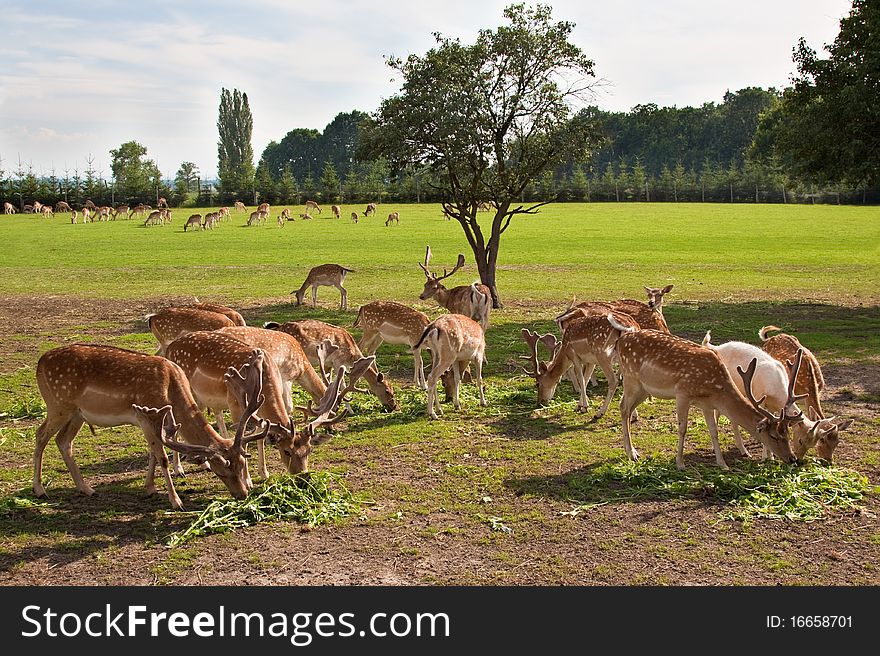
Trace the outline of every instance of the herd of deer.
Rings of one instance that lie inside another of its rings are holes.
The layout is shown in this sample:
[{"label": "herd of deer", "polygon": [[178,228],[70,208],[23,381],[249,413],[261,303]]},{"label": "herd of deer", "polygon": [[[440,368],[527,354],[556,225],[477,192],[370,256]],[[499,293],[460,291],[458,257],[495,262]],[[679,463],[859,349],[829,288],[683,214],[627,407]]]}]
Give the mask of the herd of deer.
[{"label": "herd of deer", "polygon": [[[82,426],[138,425],[150,446],[146,490],[155,493],[155,466],[160,466],[171,506],[182,508],[171,474],[182,475],[181,457],[204,465],[216,474],[235,498],[244,498],[253,486],[247,466],[247,444],[257,442],[259,476],[269,476],[263,445],[275,446],[288,473],[306,472],[311,451],[327,434],[319,436],[316,429],[342,421],[351,411],[348,395],[354,391],[374,394],[387,411],[399,407],[388,379],[376,367],[375,351],[383,342],[407,345],[414,358],[413,383],[427,392],[426,412],[434,420],[442,413],[436,385],[442,380],[448,398],[460,410],[459,385],[471,363],[482,406],[486,404],[482,377],[491,302],[489,289],[478,283],[448,289],[441,283],[464,265],[462,254],[452,270],[439,275],[430,270],[430,245],[420,266],[426,277],[420,300],[434,299],[449,312],[432,321],[425,313],[393,301],[374,301],[361,306],[353,325],[363,331],[359,342],[344,328],[311,319],[249,327],[238,312],[221,304],[199,303],[165,308],[145,318],[159,345],[155,356],[108,346],[80,344],[51,349],[38,360],[36,378],[48,412],[36,435],[33,490],[42,497],[42,455],[53,435],[78,490],[89,496],[94,491],[83,479],[73,455],[72,442]],[[555,320],[562,337],[522,330],[540,405],[551,401],[562,378],[568,376],[580,396],[578,409],[588,409],[587,388],[598,365],[609,384],[598,418],[607,411],[621,377],[624,391],[620,404],[624,449],[631,460],[639,457],[631,442],[631,425],[639,405],[650,396],[675,400],[678,419],[677,466],[681,468],[689,407],[695,406],[704,413],[719,467],[727,468],[718,441],[717,417],[722,414],[730,419],[739,451],[749,457],[738,430],[742,427],[762,444],[765,456],[795,464],[814,446],[820,458],[831,460],[841,432],[853,422],[824,415],[819,398],[825,383],[817,360],[793,335],[767,335],[780,328],[767,325],[759,331],[762,349],[739,341],[713,346],[708,332],[701,345],[670,333],[663,315],[663,298],[674,286],[647,288],[647,304],[636,300],[572,302]],[[342,292],[341,309],[348,307],[344,281],[351,269],[333,263],[314,267],[295,294],[298,307],[310,286],[315,306],[317,286],[332,285]],[[301,387],[311,398],[306,406],[293,406],[292,384]],[[422,351],[431,353],[431,371],[425,376]],[[539,344],[549,349],[549,361],[539,359]],[[216,427],[208,422],[205,410],[213,411]],[[174,451],[174,464],[170,465],[165,446]],[[807,415],[796,404],[806,398]],[[230,412],[231,428],[225,424],[224,411]],[[294,419],[295,410],[304,417],[298,426]],[[362,377],[368,388],[355,387]]]}]

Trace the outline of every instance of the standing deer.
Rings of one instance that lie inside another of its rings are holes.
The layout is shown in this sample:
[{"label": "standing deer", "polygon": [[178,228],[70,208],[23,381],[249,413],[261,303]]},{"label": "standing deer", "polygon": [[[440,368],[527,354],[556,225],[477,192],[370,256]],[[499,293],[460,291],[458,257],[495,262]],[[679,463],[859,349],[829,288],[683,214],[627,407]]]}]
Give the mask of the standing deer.
[{"label": "standing deer", "polygon": [[218,219],[229,219],[230,214],[230,210],[229,207],[222,207],[217,211]]},{"label": "standing deer", "polygon": [[183,308],[190,308],[218,313],[224,315],[230,319],[235,326],[247,326],[246,322],[241,314],[232,308],[221,304],[213,303],[207,303],[201,302],[196,298],[194,303],[181,306]]},{"label": "standing deer", "polygon": [[156,313],[145,315],[150,330],[160,344],[155,355],[164,355],[168,346],[181,337],[195,331],[215,330],[224,327],[236,325],[230,318],[221,313],[193,307],[188,308],[174,307],[167,307]]},{"label": "standing deer", "polygon": [[388,215],[388,217],[385,223],[386,227],[390,225],[391,223],[395,223],[399,224],[399,211],[394,211]]},{"label": "standing deer", "polygon": [[779,417],[774,416],[756,401],[751,392],[751,378],[754,372],[754,361],[747,371],[737,370],[743,379],[748,399],[740,392],[720,358],[714,351],[674,335],[653,330],[640,330],[622,325],[609,313],[608,320],[614,328],[622,333],[616,344],[624,390],[620,406],[624,446],[627,456],[634,461],[639,457],[631,443],[630,428],[633,412],[648,396],[676,400],[679,439],[675,465],[684,470],[683,450],[690,406],[694,405],[702,411],[710,434],[718,466],[728,469],[719,445],[715,410],[745,428],[784,463],[796,463],[788,438],[789,423],[800,419],[800,414],[788,416],[785,409],[795,400],[789,400]]},{"label": "standing deer", "polygon": [[164,215],[162,210],[155,210],[150,212],[143,225],[145,226],[152,225],[164,225]]},{"label": "standing deer", "polygon": [[600,312],[604,314],[609,310],[628,314],[638,323],[640,328],[657,330],[663,332],[670,332],[662,312],[663,302],[663,297],[673,289],[674,285],[668,285],[662,288],[656,288],[644,287],[648,295],[648,304],[632,299],[625,299],[607,302],[599,301],[587,301],[575,305],[574,298],[565,313],[556,317],[557,325],[572,315]]},{"label": "standing deer", "polygon": [[343,285],[347,273],[355,271],[337,264],[324,264],[312,268],[300,288],[291,292],[296,295],[296,306],[302,305],[305,293],[308,288],[312,287],[312,306],[315,307],[317,302],[317,287],[322,286],[331,286],[337,288],[341,294],[340,310],[347,310],[347,292]]},{"label": "standing deer", "polygon": [[306,200],[305,205],[306,213],[308,213],[310,209],[314,209],[320,214],[322,211],[320,207],[315,200]]},{"label": "standing deer", "polygon": [[[141,428],[150,448],[150,462],[147,473],[146,488],[149,494],[155,493],[154,470],[158,462],[165,479],[169,501],[176,510],[184,507],[174,488],[163,445],[207,465],[223,482],[234,498],[241,499],[247,496],[250,486],[244,446],[252,437],[243,435],[248,421],[241,421],[234,440],[224,439],[210,426],[194,400],[187,378],[179,367],[167,359],[108,346],[77,344],[49,350],[39,359],[36,372],[37,383],[46,405],[46,419],[37,430],[34,457],[33,491],[38,498],[46,495],[42,482],[42,457],[47,443],[53,436],[78,490],[89,496],[95,492],[84,480],[74,457],[72,443],[84,423],[99,426],[135,425]],[[173,439],[178,431],[184,442],[178,442]]]},{"label": "standing deer", "polygon": [[[272,330],[276,330],[289,334],[298,341],[309,360],[319,373],[326,379],[328,368],[332,370],[340,366],[353,367],[356,362],[365,357],[352,336],[343,328],[315,320],[301,320],[279,324],[275,322],[267,322],[264,327]],[[391,387],[383,375],[373,362],[363,373],[363,377],[372,393],[377,397],[386,410],[395,410],[398,406]],[[333,351],[322,351],[318,348],[327,341]]]},{"label": "standing deer", "polygon": [[238,212],[245,212],[248,210],[247,209],[246,205],[242,202],[238,200],[234,202],[234,209]]},{"label": "standing deer", "polygon": [[484,333],[480,325],[467,316],[456,314],[445,314],[436,319],[426,327],[418,342],[413,346],[414,350],[426,347],[430,349],[432,357],[432,368],[427,378],[427,413],[430,418],[437,419],[442,412],[436,388],[441,376],[448,370],[453,370],[452,393],[455,410],[460,410],[459,390],[461,379],[461,372],[472,361],[476,370],[475,382],[479,391],[481,405],[486,406],[482,376],[482,367],[485,360],[485,350],[486,346]]},{"label": "standing deer", "polygon": [[332,213],[334,214],[335,218],[339,219],[341,215],[341,208],[337,205],[332,205],[331,208]]},{"label": "standing deer", "polygon": [[357,212],[352,212],[351,215],[351,220],[354,224],[359,222],[359,216]]},{"label": "standing deer", "polygon": [[113,217],[115,221],[121,213],[124,218],[129,218],[130,207],[124,204],[117,206],[114,210]]},{"label": "standing deer", "polygon": [[201,229],[204,229],[203,218],[200,213],[196,213],[191,215],[184,224],[183,229],[186,233],[188,226],[197,226]]},{"label": "standing deer", "polygon": [[166,198],[164,197],[160,197],[157,202],[157,208],[168,208],[168,204]]},{"label": "standing deer", "polygon": [[414,349],[430,321],[426,314],[402,304],[390,301],[375,301],[362,306],[353,325],[363,330],[359,346],[365,355],[372,355],[383,341],[392,344],[404,344],[411,349],[414,359],[414,384],[423,389],[427,388],[420,349]]},{"label": "standing deer", "polygon": [[771,325],[762,327],[759,331],[759,336],[762,342],[762,349],[775,359],[783,363],[793,358],[799,349],[803,351],[804,366],[798,372],[795,389],[795,393],[807,395],[807,407],[812,408],[818,417],[824,418],[825,414],[821,406],[820,394],[825,389],[825,381],[818,361],[813,353],[801,344],[797,338],[791,335],[783,333],[768,337],[768,333],[772,331],[782,331],[779,327]]},{"label": "standing deer", "polygon": [[452,271],[439,276],[431,272],[428,268],[432,254],[429,245],[426,251],[425,264],[419,264],[427,278],[423,291],[419,297],[422,301],[433,297],[442,307],[448,308],[449,312],[465,315],[479,322],[484,331],[488,328],[491,300],[489,288],[479,283],[475,283],[448,289],[442,285],[441,281],[451,276],[465,264],[464,254],[459,254],[457,263]]},{"label": "standing deer", "polygon": [[73,209],[71,207],[67,202],[62,200],[57,202],[54,208],[55,213],[69,212]]},{"label": "standing deer", "polygon": [[258,210],[251,213],[247,222],[247,226],[258,225],[265,223],[268,213],[262,210]]},{"label": "standing deer", "polygon": [[377,210],[377,203],[368,203],[363,213],[364,217],[371,216],[369,215],[374,214]]},{"label": "standing deer", "polygon": [[92,222],[92,212],[89,208],[84,206],[82,209],[83,223],[87,223]]},{"label": "standing deer", "polygon": [[203,229],[209,229],[213,230],[215,226],[219,224],[220,218],[219,212],[211,212],[206,214],[203,221],[202,226]]},{"label": "standing deer", "polygon": [[77,223],[78,214],[76,210],[71,210],[71,221],[72,225]]},{"label": "standing deer", "polygon": [[279,222],[283,220],[284,221],[292,221],[293,219],[291,218],[290,209],[288,208],[284,208],[281,212],[279,219]]},{"label": "standing deer", "polygon": [[54,211],[51,205],[43,205],[40,210],[43,217],[45,218],[54,217]]},{"label": "standing deer", "polygon": [[[543,406],[552,399],[560,380],[571,369],[575,370],[576,382],[575,388],[581,393],[577,410],[586,411],[589,407],[584,370],[588,367],[591,373],[596,364],[601,368],[608,382],[606,399],[594,418],[601,418],[607,410],[617,388],[618,380],[612,365],[614,345],[621,333],[609,323],[605,315],[591,315],[573,319],[562,335],[562,341],[558,344],[554,335],[540,336],[526,329],[521,330],[523,338],[530,347],[532,368],[526,372],[536,380],[538,391],[538,403]],[[544,341],[553,357],[549,363],[539,361],[537,347],[538,341]],[[638,325],[629,315],[612,313],[619,325],[638,329]]]},{"label": "standing deer", "polygon": [[16,212],[16,210],[13,204],[7,201],[8,202],[4,202],[4,214],[8,215],[17,213]]}]

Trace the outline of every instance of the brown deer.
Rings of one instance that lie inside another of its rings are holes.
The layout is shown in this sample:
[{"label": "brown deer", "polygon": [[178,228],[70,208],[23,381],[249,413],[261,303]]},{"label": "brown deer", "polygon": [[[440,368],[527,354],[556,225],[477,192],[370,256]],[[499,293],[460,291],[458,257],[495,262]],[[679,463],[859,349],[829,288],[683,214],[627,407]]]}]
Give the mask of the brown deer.
[{"label": "brown deer", "polygon": [[117,219],[120,214],[122,214],[124,218],[129,218],[130,207],[124,204],[116,207],[114,210],[113,216],[114,220]]},{"label": "brown deer", "polygon": [[363,213],[364,217],[371,216],[369,215],[374,214],[377,210],[377,203],[368,203]]},{"label": "brown deer", "polygon": [[[526,329],[522,329],[522,337],[530,347],[532,368],[526,372],[536,380],[539,405],[546,405],[553,397],[559,382],[571,368],[577,377],[575,387],[580,393],[578,411],[587,411],[589,404],[586,388],[586,377],[583,372],[588,368],[591,373],[596,364],[601,368],[608,382],[608,390],[603,404],[594,419],[600,418],[606,413],[619,383],[612,364],[614,346],[621,333],[608,322],[606,315],[589,315],[572,320],[562,335],[560,344],[553,335],[540,336]],[[539,341],[544,341],[552,355],[551,362],[540,362],[537,350]],[[629,315],[612,313],[620,325],[638,329],[638,325]]]},{"label": "brown deer", "polygon": [[202,229],[209,229],[213,230],[215,226],[219,224],[220,220],[220,216],[219,212],[210,212],[205,215],[204,220],[202,224]]},{"label": "brown deer", "polygon": [[58,201],[55,206],[54,209],[56,213],[69,212],[72,210],[71,206],[65,201]]},{"label": "brown deer", "polygon": [[78,213],[76,210],[71,210],[71,224],[75,224],[77,223]]},{"label": "brown deer", "polygon": [[312,209],[316,210],[320,214],[322,211],[320,207],[315,200],[306,200],[305,205],[306,213],[309,213],[309,210]]},{"label": "brown deer", "polygon": [[335,264],[324,264],[312,268],[300,288],[291,292],[296,295],[296,306],[302,305],[306,291],[310,286],[312,290],[312,306],[316,308],[317,300],[317,287],[322,286],[329,286],[337,288],[341,294],[340,310],[347,310],[347,292],[343,285],[346,275],[354,270]]},{"label": "brown deer", "polygon": [[267,212],[260,210],[258,210],[251,213],[247,221],[247,226],[258,225],[265,223],[268,216]]},{"label": "brown deer", "polygon": [[395,223],[399,224],[399,213],[400,212],[396,211],[389,214],[385,224],[386,227],[390,225],[391,223]]},{"label": "brown deer", "polygon": [[283,208],[279,217],[279,221],[292,221],[291,213],[289,208]]},{"label": "brown deer", "polygon": [[[259,373],[261,385],[257,398],[261,398],[263,402],[255,412],[255,419],[261,424],[266,436],[272,435],[272,441],[278,448],[285,467],[290,465],[295,431],[285,403],[285,387],[273,358],[265,356],[264,352],[228,334],[217,331],[196,331],[184,335],[167,346],[165,357],[180,366],[189,380],[194,398],[201,408],[210,408],[214,412],[220,433],[226,436],[227,432],[223,414],[223,410],[229,410],[233,424],[237,426],[241,422],[243,406],[240,397],[233,385],[227,385],[226,372],[231,368],[239,368],[250,361]],[[260,440],[259,445],[259,473],[262,478],[269,477]],[[180,464],[175,463],[176,471]]]},{"label": "brown deer", "polygon": [[186,233],[188,226],[196,226],[200,229],[204,229],[203,219],[202,214],[198,213],[191,215],[184,224],[183,228]]},{"label": "brown deer", "polygon": [[169,207],[167,201],[165,197],[160,197],[157,202],[157,208],[167,208]]},{"label": "brown deer", "polygon": [[663,297],[673,289],[674,285],[668,285],[662,288],[656,288],[644,287],[648,295],[648,304],[632,299],[625,299],[607,302],[599,301],[587,301],[575,305],[574,298],[567,310],[556,318],[557,326],[568,317],[587,311],[591,313],[599,312],[604,313],[608,310],[629,314],[638,323],[640,328],[657,330],[663,332],[670,332],[662,312],[663,302]]},{"label": "brown deer", "polygon": [[335,217],[335,218],[339,219],[341,215],[341,209],[337,204],[336,206],[335,204],[331,206],[331,210]]},{"label": "brown deer", "polygon": [[754,373],[755,361],[747,371],[738,370],[743,378],[748,400],[738,389],[717,353],[700,345],[670,334],[648,329],[640,330],[619,324],[610,312],[607,320],[621,334],[616,344],[624,390],[620,406],[624,446],[627,456],[634,461],[639,457],[631,443],[630,428],[633,411],[649,396],[676,400],[679,437],[676,464],[679,469],[684,469],[683,449],[690,405],[694,405],[702,411],[710,434],[718,466],[727,469],[719,444],[715,410],[747,430],[783,462],[796,463],[788,438],[789,423],[800,419],[801,413],[789,417],[786,408],[796,399],[790,399],[777,418],[753,398],[751,391],[751,378]]},{"label": "brown deer", "polygon": [[351,215],[351,220],[354,224],[359,222],[359,216],[357,212],[352,212]]},{"label": "brown deer", "polygon": [[430,320],[426,314],[402,304],[390,301],[375,301],[362,306],[353,325],[363,330],[359,346],[365,355],[372,355],[383,342],[391,344],[404,344],[412,350],[414,361],[414,384],[423,389],[427,387],[425,379],[424,368],[420,350],[415,348]]},{"label": "brown deer", "polygon": [[234,208],[236,212],[244,212],[248,211],[246,206],[243,202],[236,200],[234,203]]},{"label": "brown deer", "polygon": [[413,347],[415,351],[426,347],[430,349],[432,357],[432,368],[427,378],[427,413],[430,418],[437,419],[442,412],[436,388],[441,376],[448,370],[452,369],[452,395],[455,409],[460,410],[459,390],[461,379],[461,373],[471,361],[477,370],[475,382],[479,391],[481,405],[486,406],[482,376],[482,367],[485,360],[485,350],[486,346],[484,333],[480,325],[469,317],[458,314],[451,313],[442,315],[427,326],[419,340]]},{"label": "brown deer", "polygon": [[180,306],[182,308],[189,308],[208,311],[218,313],[224,315],[230,319],[235,326],[247,326],[246,322],[241,314],[232,308],[221,304],[213,303],[207,303],[201,302],[196,298],[194,303]]},{"label": "brown deer", "polygon": [[[771,325],[762,327],[758,333],[762,343],[761,348],[775,359],[783,363],[793,359],[799,349],[803,351],[804,366],[798,372],[795,388],[795,393],[807,395],[807,402],[806,407],[814,410],[818,417],[824,418],[825,414],[821,406],[820,396],[825,387],[825,381],[818,361],[813,353],[801,344],[797,338],[789,334],[781,333],[782,328]],[[774,331],[780,331],[780,334],[768,337],[768,333]]]},{"label": "brown deer", "polygon": [[476,320],[485,331],[488,327],[491,304],[491,295],[488,287],[479,283],[447,289],[441,281],[451,276],[465,264],[464,254],[459,254],[457,263],[451,272],[447,273],[445,269],[442,276],[432,273],[428,268],[432,255],[429,245],[426,251],[425,264],[419,264],[427,279],[423,291],[418,298],[422,300],[427,300],[433,297],[439,304],[450,312],[464,315]]},{"label": "brown deer", "polygon": [[[244,445],[252,438],[243,434],[248,421],[241,422],[233,440],[224,439],[210,426],[194,400],[187,378],[179,367],[167,359],[108,346],[76,344],[49,350],[39,359],[36,372],[37,383],[47,408],[46,419],[37,430],[34,457],[33,491],[39,497],[47,495],[42,484],[42,456],[48,441],[54,436],[61,454],[78,490],[89,496],[95,492],[84,480],[74,457],[72,443],[84,423],[97,426],[135,425],[142,429],[150,448],[150,462],[147,473],[146,488],[149,494],[155,493],[154,470],[158,462],[165,479],[169,501],[174,508],[181,509],[183,505],[174,488],[163,445],[196,461],[206,462],[236,499],[247,497],[250,485]],[[246,405],[245,416],[252,416],[253,405]],[[184,442],[174,441],[178,431]],[[245,374],[246,382],[253,378]]]},{"label": "brown deer", "polygon": [[195,307],[169,307],[145,316],[150,330],[160,344],[155,355],[165,355],[167,347],[173,342],[183,336],[195,331],[214,330],[225,327],[236,325],[233,320],[221,313]]},{"label": "brown deer", "polygon": [[8,202],[4,202],[4,214],[8,215],[12,214],[16,214],[17,212],[13,204],[7,201]]},{"label": "brown deer", "polygon": [[[325,380],[328,374],[327,369],[335,369],[340,366],[353,367],[355,362],[365,357],[350,333],[343,328],[315,320],[301,320],[279,324],[275,322],[267,322],[264,327],[272,330],[276,330],[289,334],[299,342],[308,359]],[[362,373],[371,393],[377,397],[386,410],[394,410],[398,408],[392,388],[385,377],[373,363]],[[320,352],[319,347],[327,341],[335,349],[330,352]]]}]

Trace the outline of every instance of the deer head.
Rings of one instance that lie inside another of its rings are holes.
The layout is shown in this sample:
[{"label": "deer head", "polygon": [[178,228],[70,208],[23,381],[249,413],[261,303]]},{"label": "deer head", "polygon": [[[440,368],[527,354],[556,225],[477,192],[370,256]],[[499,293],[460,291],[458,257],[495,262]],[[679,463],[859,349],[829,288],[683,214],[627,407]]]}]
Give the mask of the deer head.
[{"label": "deer head", "polygon": [[444,274],[441,276],[431,272],[428,268],[432,255],[430,246],[427,246],[425,260],[424,264],[419,264],[427,279],[422,294],[418,297],[422,300],[428,300],[439,291],[446,288],[442,285],[441,281],[451,276],[464,265],[465,259],[463,254],[459,254],[457,263],[453,269],[448,272],[444,268]]}]

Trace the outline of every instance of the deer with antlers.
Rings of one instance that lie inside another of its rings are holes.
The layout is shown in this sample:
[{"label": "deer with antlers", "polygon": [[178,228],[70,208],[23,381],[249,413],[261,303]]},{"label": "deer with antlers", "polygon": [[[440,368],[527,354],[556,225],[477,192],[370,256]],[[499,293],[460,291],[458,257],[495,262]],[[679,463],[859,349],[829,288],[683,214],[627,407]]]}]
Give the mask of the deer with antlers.
[{"label": "deer with antlers", "polygon": [[[245,455],[245,444],[253,438],[244,435],[248,421],[241,421],[233,441],[223,438],[211,427],[198,407],[185,374],[178,366],[167,359],[108,346],[77,344],[49,350],[39,359],[36,373],[37,383],[47,408],[46,419],[37,430],[34,457],[33,489],[36,496],[46,496],[42,481],[42,458],[46,445],[53,436],[77,488],[83,494],[90,495],[95,492],[84,480],[74,457],[72,443],[84,423],[97,426],[135,425],[141,428],[151,450],[145,489],[151,494],[156,491],[154,478],[155,464],[159,465],[165,479],[169,501],[174,509],[182,509],[183,505],[173,485],[164,446],[193,460],[205,463],[223,482],[234,498],[241,499],[247,496],[251,486]],[[245,418],[252,406],[243,403]],[[179,434],[183,442],[173,439]],[[253,379],[245,372],[245,380]]]},{"label": "deer with antlers", "polygon": [[426,314],[402,304],[390,301],[375,301],[361,306],[353,327],[360,327],[363,331],[359,346],[365,355],[372,355],[383,342],[391,344],[404,344],[411,349],[414,359],[414,384],[423,389],[427,388],[425,379],[424,368],[420,350],[415,348],[430,320]]},{"label": "deer with antlers", "polygon": [[234,321],[224,314],[217,312],[197,307],[168,307],[145,316],[149,329],[160,344],[155,355],[165,355],[167,347],[174,341],[187,334],[197,331],[213,330],[236,325]]},{"label": "deer with antlers", "polygon": [[[552,333],[540,336],[526,329],[522,329],[522,337],[530,347],[532,368],[526,372],[536,380],[539,404],[544,405],[552,399],[561,378],[572,368],[575,376],[575,388],[580,394],[577,410],[586,411],[589,406],[585,370],[592,371],[597,365],[601,368],[608,382],[608,390],[603,404],[594,419],[601,418],[607,410],[619,383],[612,364],[614,346],[621,332],[610,324],[606,315],[595,314],[576,318],[568,324],[560,343]],[[638,330],[638,324],[628,315],[621,313],[611,313],[618,324]],[[552,356],[550,363],[539,361],[537,349],[539,340],[550,349]]]},{"label": "deer with antlers", "polygon": [[432,368],[427,378],[427,413],[430,418],[437,419],[442,410],[436,388],[438,382],[443,374],[451,369],[452,373],[451,390],[455,409],[460,410],[459,389],[463,370],[472,362],[476,370],[475,382],[479,391],[481,405],[486,406],[482,376],[482,367],[485,360],[485,337],[481,326],[468,316],[451,313],[439,317],[428,325],[413,349],[417,350],[426,347],[430,349],[432,357]]},{"label": "deer with antlers", "polygon": [[[782,328],[771,325],[762,327],[758,333],[762,343],[761,348],[775,359],[783,363],[793,358],[799,350],[803,351],[804,366],[799,370],[795,388],[796,393],[807,395],[807,407],[812,408],[818,417],[823,418],[825,414],[821,406],[820,396],[825,387],[825,381],[818,361],[813,353],[801,344],[797,338],[789,334],[781,333]],[[768,337],[768,333],[774,331],[780,331],[780,334]]]},{"label": "deer with antlers", "polygon": [[[334,370],[340,366],[353,367],[355,362],[365,357],[351,334],[343,328],[315,320],[301,320],[284,323],[268,322],[263,327],[287,333],[298,341],[309,360],[324,380],[329,385],[328,370]],[[384,375],[373,364],[362,373],[371,393],[376,396],[386,410],[396,410],[398,405],[391,387]],[[327,341],[333,349],[322,351],[319,347]]]},{"label": "deer with antlers", "polygon": [[690,406],[694,405],[703,412],[712,442],[718,466],[727,469],[719,444],[715,410],[747,430],[783,462],[796,463],[788,438],[788,427],[792,422],[800,420],[801,413],[789,416],[786,410],[797,398],[790,398],[778,417],[767,411],[751,393],[751,381],[755,368],[753,361],[746,372],[739,368],[747,395],[740,392],[717,353],[680,337],[650,329],[642,330],[622,325],[609,312],[607,320],[621,334],[615,346],[619,361],[624,390],[620,406],[624,447],[628,458],[638,460],[638,454],[631,444],[630,429],[633,411],[649,396],[676,400],[679,437],[676,464],[679,469],[684,469],[683,451]]},{"label": "deer with antlers", "polygon": [[640,328],[657,330],[663,332],[669,332],[662,310],[663,306],[663,297],[673,289],[674,285],[668,285],[662,288],[644,287],[648,296],[648,302],[646,303],[632,299],[625,299],[607,302],[599,301],[586,301],[576,305],[573,298],[566,311],[556,317],[557,326],[562,330],[562,324],[568,319],[579,314],[596,313],[605,313],[609,310],[630,315],[638,323]]},{"label": "deer with antlers", "polygon": [[453,270],[448,272],[444,268],[444,274],[439,276],[428,269],[432,254],[430,246],[427,246],[424,264],[419,264],[426,277],[425,287],[419,297],[422,300],[434,299],[451,313],[460,314],[473,319],[478,322],[484,331],[488,328],[490,310],[491,306],[491,295],[488,287],[479,283],[447,289],[441,281],[451,276],[465,264],[464,254],[459,254],[457,262]]},{"label": "deer with antlers", "polygon": [[346,275],[354,270],[335,264],[324,264],[312,268],[300,288],[291,292],[296,295],[296,306],[302,305],[307,288],[312,287],[312,306],[316,308],[317,300],[317,287],[322,286],[329,286],[337,288],[341,295],[340,310],[347,310],[347,292],[343,285]]},{"label": "deer with antlers", "polygon": [[[731,375],[737,367],[747,367],[752,360],[757,362],[751,385],[753,394],[766,399],[763,404],[772,412],[779,412],[797,391],[797,375],[807,361],[804,349],[797,349],[792,360],[783,363],[758,347],[743,342],[733,341],[718,345],[711,345],[711,332],[707,331],[702,345],[715,351],[721,358]],[[811,405],[801,421],[792,421],[792,449],[796,458],[801,459],[811,447],[815,447],[820,458],[831,461],[834,448],[839,441],[840,431],[848,429],[853,421],[835,417],[819,418]],[[751,456],[742,441],[738,425],[732,421],[735,443],[743,456]],[[762,453],[765,459],[770,456],[765,446]],[[738,380],[734,378],[740,391],[746,393]]]}]

